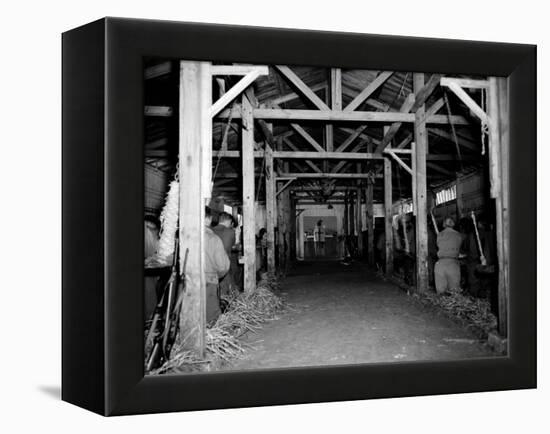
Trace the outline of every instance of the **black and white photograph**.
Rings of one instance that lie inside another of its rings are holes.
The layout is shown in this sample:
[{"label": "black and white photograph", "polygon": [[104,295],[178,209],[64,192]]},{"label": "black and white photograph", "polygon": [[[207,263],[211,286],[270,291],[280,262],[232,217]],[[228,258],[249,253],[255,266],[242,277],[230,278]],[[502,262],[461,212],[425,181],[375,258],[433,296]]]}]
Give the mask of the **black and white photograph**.
[{"label": "black and white photograph", "polygon": [[508,83],[505,78],[479,75],[268,64],[252,64],[144,57],[143,61],[144,171],[144,362],[146,375],[188,374],[220,371],[474,359],[506,357],[508,351],[509,203],[509,130]]},{"label": "black and white photograph", "polygon": [[237,434],[338,433],[537,433],[545,430],[550,387],[547,247],[550,243],[548,220],[550,81],[549,33],[544,3],[527,0],[505,4],[472,0],[446,4],[438,0],[378,2],[302,2],[126,0],[85,2],[24,0],[2,4],[2,123],[3,335],[0,432],[172,434],[176,432]]}]

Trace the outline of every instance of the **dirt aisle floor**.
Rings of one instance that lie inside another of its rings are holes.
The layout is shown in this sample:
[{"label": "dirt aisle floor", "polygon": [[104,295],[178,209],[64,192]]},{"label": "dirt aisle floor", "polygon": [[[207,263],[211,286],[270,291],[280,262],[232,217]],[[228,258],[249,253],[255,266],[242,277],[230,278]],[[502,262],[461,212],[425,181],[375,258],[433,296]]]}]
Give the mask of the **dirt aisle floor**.
[{"label": "dirt aisle floor", "polygon": [[254,346],[242,359],[235,361],[229,369],[257,369],[304,366],[422,360],[447,360],[496,356],[493,352],[481,343],[470,333],[449,319],[421,306],[395,285],[384,281],[371,272],[354,265],[346,266],[336,262],[299,263],[284,281],[281,290],[290,308],[280,314],[278,318],[265,324],[260,332],[248,334],[241,339]]}]

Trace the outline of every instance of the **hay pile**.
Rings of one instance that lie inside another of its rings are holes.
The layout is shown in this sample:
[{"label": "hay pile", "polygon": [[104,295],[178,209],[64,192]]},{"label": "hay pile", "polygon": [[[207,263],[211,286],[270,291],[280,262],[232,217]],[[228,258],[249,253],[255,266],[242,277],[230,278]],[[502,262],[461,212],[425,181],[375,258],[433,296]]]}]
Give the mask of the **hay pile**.
[{"label": "hay pile", "polygon": [[497,328],[497,320],[495,316],[491,311],[489,300],[472,297],[458,292],[443,296],[432,293],[421,294],[415,293],[413,296],[419,299],[425,305],[435,306],[443,310],[443,312],[452,318],[460,321],[462,325],[469,329],[482,339],[486,339],[489,333]]},{"label": "hay pile", "polygon": [[219,317],[215,323],[206,329],[206,346],[205,357],[201,359],[191,352],[183,350],[176,345],[172,350],[172,355],[170,359],[157,369],[150,372],[151,375],[172,372],[210,371],[230,362],[243,355],[246,349],[251,347],[237,338],[248,332],[255,332],[260,329],[262,323],[276,318],[276,313],[285,307],[283,300],[272,291],[278,289],[278,279],[273,276],[261,276],[265,278],[259,282],[255,291],[249,294],[245,293],[240,293],[229,301],[229,306],[226,312]]}]

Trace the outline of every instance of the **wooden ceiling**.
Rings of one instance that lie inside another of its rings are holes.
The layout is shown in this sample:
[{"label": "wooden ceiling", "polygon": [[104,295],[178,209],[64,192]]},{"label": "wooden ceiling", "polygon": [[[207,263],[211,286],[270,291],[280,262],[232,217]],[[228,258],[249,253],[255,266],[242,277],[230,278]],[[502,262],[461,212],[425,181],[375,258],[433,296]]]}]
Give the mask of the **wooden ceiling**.
[{"label": "wooden ceiling", "polygon": [[[177,159],[178,137],[177,113],[178,99],[178,62],[155,59],[146,62],[144,102],[146,106],[172,107],[172,116],[145,116],[145,161],[172,173]],[[449,124],[429,126],[429,152],[427,165],[428,187],[435,188],[456,178],[456,172],[482,165],[487,159],[481,155],[481,128],[479,122],[457,98],[448,94],[450,112],[468,119],[468,125],[456,125],[457,147]],[[358,70],[341,70],[342,106],[346,107],[365,89],[377,80],[383,82],[369,97],[354,109],[361,111],[399,112],[407,103],[407,99],[412,92],[413,73],[407,72],[384,73],[380,71]],[[288,109],[316,109],[277,68],[269,66],[269,75],[259,77],[253,84],[254,95],[260,107],[278,107]],[[273,136],[278,137],[285,150],[314,151],[307,135],[324,147],[326,141],[326,122],[298,121],[298,129],[287,120],[272,120]],[[333,128],[335,149],[350,139],[350,134],[362,127],[349,144],[347,151],[366,152],[369,146],[377,147],[384,138],[384,123],[368,123],[364,124],[339,122]],[[241,200],[240,158],[213,158],[213,168],[215,174],[214,195],[223,197],[227,203],[238,204]],[[350,173],[376,171],[381,161],[360,162],[356,161],[291,160],[285,162],[289,171],[308,173],[320,169],[324,172]],[[294,66],[290,69],[327,105],[331,104],[330,80],[331,68]],[[240,119],[233,119],[228,129],[227,119],[215,119],[213,125],[213,149],[219,150],[227,127],[227,150],[240,150]],[[394,198],[411,197],[410,176],[394,164]],[[443,99],[444,89],[437,85],[426,100],[426,110],[433,108],[437,114],[449,114]],[[412,124],[403,123],[393,138],[390,146],[407,147],[412,138]],[[317,188],[321,183],[311,179],[298,179],[292,184],[296,196],[319,197],[310,191],[297,191]],[[239,79],[228,75],[223,81],[213,80],[214,100]],[[262,149],[265,139],[260,127],[254,129],[258,150]],[[382,180],[375,183],[374,201],[382,202]],[[337,186],[357,186],[358,180],[339,179],[334,181]],[[256,171],[259,181],[262,168],[262,159],[256,159]],[[481,90],[477,89],[470,95],[481,103]],[[258,200],[263,200],[264,188],[260,188]],[[334,198],[341,194],[338,190],[333,194]],[[426,73],[426,83],[432,75]]]}]

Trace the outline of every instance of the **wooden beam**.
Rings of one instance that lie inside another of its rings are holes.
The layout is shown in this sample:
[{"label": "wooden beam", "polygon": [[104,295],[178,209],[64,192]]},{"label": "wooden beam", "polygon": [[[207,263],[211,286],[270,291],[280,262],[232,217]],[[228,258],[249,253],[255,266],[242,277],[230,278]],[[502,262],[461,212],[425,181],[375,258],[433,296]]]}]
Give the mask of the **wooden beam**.
[{"label": "wooden beam", "polygon": [[205,76],[203,72],[210,65],[205,62],[182,61],[180,65],[179,126],[179,185],[184,187],[179,187],[179,237],[180,273],[182,273],[183,259],[188,251],[185,273],[185,291],[181,309],[180,322],[179,343],[186,349],[202,357],[205,347],[206,313],[206,284],[204,276],[204,199],[202,177],[203,146],[211,137],[204,137],[205,132],[203,112],[207,114],[210,106],[205,100],[203,89],[207,86],[203,81]]},{"label": "wooden beam", "polygon": [[[290,109],[276,109],[260,108],[253,111],[254,119],[304,120],[334,122],[377,122],[386,123],[401,122],[414,123],[415,117],[413,113],[384,112],[358,111],[350,112],[330,110],[312,110]],[[432,124],[449,124],[449,117],[446,115],[433,115],[426,119],[426,122]],[[468,125],[471,123],[467,119],[462,116],[452,115],[451,120],[456,125]],[[224,119],[229,117],[229,110],[225,109],[216,116],[220,119]],[[237,119],[241,117],[241,114],[235,111],[232,118]]]},{"label": "wooden beam", "polygon": [[441,86],[448,86],[449,83],[454,83],[464,88],[476,88],[480,89],[489,87],[489,81],[485,80],[465,79],[461,78],[443,77],[441,80]]},{"label": "wooden beam", "polygon": [[[324,187],[321,185],[314,186],[308,185],[309,186],[299,185],[293,185],[290,189],[291,192],[313,192],[323,190]],[[353,188],[352,184],[347,186],[345,185],[337,185],[332,188],[336,192],[340,192],[347,191],[351,188]]]},{"label": "wooden beam", "polygon": [[316,149],[320,152],[324,152],[325,150],[312,136],[299,125],[292,122],[291,126],[297,133]]},{"label": "wooden beam", "polygon": [[441,76],[440,74],[433,74],[425,85],[419,91],[415,93],[415,102],[413,106],[410,111],[415,113],[423,105],[425,109],[425,103],[430,96],[438,85],[440,84]]},{"label": "wooden beam", "polygon": [[385,215],[384,219],[385,243],[385,270],[386,276],[391,276],[393,273],[393,233],[392,204],[393,206],[392,197],[392,173],[391,158],[385,158],[384,163],[384,205]]},{"label": "wooden beam", "polygon": [[[277,190],[275,195],[278,196],[297,178],[288,178],[290,179],[285,179],[286,182],[282,184],[281,185]],[[283,178],[279,178],[280,181]]]},{"label": "wooden beam", "polygon": [[[272,156],[276,159],[304,159],[308,160],[313,159],[325,159],[348,160],[380,160],[384,158],[383,154],[356,152],[317,152],[297,151],[274,151]],[[213,151],[213,156],[225,158],[240,158],[241,154],[241,151]],[[453,159],[454,155],[444,154],[434,154],[436,159]],[[264,151],[254,151],[253,155],[256,158],[264,158]],[[283,139],[283,142],[293,149],[298,149],[295,145],[287,141],[289,139]],[[319,171],[319,169],[316,165],[314,171]]]},{"label": "wooden beam", "polygon": [[266,177],[265,175],[266,191],[266,219],[267,225],[266,229],[267,233],[267,268],[268,272],[273,273],[275,272],[275,224],[276,204],[275,189],[276,185],[273,158],[273,152],[270,145],[266,143],[265,161]]},{"label": "wooden beam", "polygon": [[356,110],[363,102],[385,82],[393,73],[392,71],[383,71],[362,91],[347,105],[344,111],[349,112]]},{"label": "wooden beam", "polygon": [[413,138],[413,134],[412,133],[408,133],[406,137],[394,148],[398,149],[402,149],[406,147],[411,142]]},{"label": "wooden beam", "polygon": [[484,110],[462,89],[456,82],[451,81],[447,81],[446,85],[479,119],[483,122],[488,122],[488,117]]},{"label": "wooden beam", "polygon": [[172,67],[170,60],[156,65],[145,68],[144,77],[146,79],[150,79],[171,73]]},{"label": "wooden beam", "polygon": [[360,136],[363,131],[367,128],[367,125],[362,125],[352,132],[348,137],[336,150],[336,152],[342,152],[346,150],[356,138]]},{"label": "wooden beam", "polygon": [[[454,161],[458,160],[457,154],[427,154],[425,159],[432,161]],[[481,163],[482,159],[481,155],[476,154],[472,155],[471,154],[467,155],[462,155],[461,158],[462,161],[477,161]]]},{"label": "wooden beam", "polygon": [[445,104],[445,99],[442,97],[435,102],[431,105],[429,109],[427,109],[425,113],[425,117],[428,118],[437,113]]},{"label": "wooden beam", "polygon": [[256,266],[255,262],[256,256],[255,227],[255,200],[254,153],[254,121],[252,113],[252,106],[247,97],[243,94],[242,99],[243,120],[242,124],[242,173],[243,195],[242,199],[243,203],[243,240],[244,262],[244,292],[249,293],[254,292],[256,285]]},{"label": "wooden beam", "polygon": [[257,72],[261,75],[269,75],[269,70],[268,66],[256,65],[211,65],[211,72],[212,76],[221,75],[247,75],[253,72]]},{"label": "wooden beam", "polygon": [[356,203],[354,200],[353,190],[349,190],[349,200],[348,204],[349,208],[349,235],[354,238],[355,238],[356,234],[356,212],[355,214],[356,207]]},{"label": "wooden beam", "polygon": [[[332,110],[342,110],[342,73],[340,68],[331,68],[330,73],[330,102]],[[334,150],[334,124],[327,124],[325,128],[325,147],[326,151],[331,152]],[[329,170],[329,165],[328,161],[324,161],[323,166],[323,170],[328,173]]]},{"label": "wooden beam", "polygon": [[304,158],[311,159],[326,159],[349,160],[380,160],[384,158],[383,154],[350,152],[305,152],[301,151],[291,152],[274,152],[274,158],[290,159],[300,159]]},{"label": "wooden beam", "polygon": [[437,172],[441,173],[445,175],[456,177],[456,173],[443,168],[436,164],[427,162],[429,163],[425,164],[427,165],[427,167],[432,169]]},{"label": "wooden beam", "polygon": [[[313,152],[309,152],[303,153],[298,151],[298,149],[288,138],[284,138],[283,141],[286,145],[290,147],[293,151],[294,156],[297,156],[301,154],[305,158],[314,158],[319,153]],[[305,159],[305,163],[316,172],[322,172],[320,168],[311,161],[311,159]],[[276,158],[282,158],[281,155],[284,154],[288,154],[288,152],[278,151]],[[310,157],[304,156],[306,155],[310,155]]]},{"label": "wooden beam", "polygon": [[[401,126],[403,122],[394,122],[384,135],[384,136],[381,142],[377,147],[375,152],[382,152],[385,147],[389,144]],[[407,113],[411,110],[415,103],[415,96],[412,92],[405,100],[400,108],[400,113]]]},{"label": "wooden beam", "polygon": [[257,67],[251,71],[244,76],[241,80],[234,85],[221,97],[212,105],[210,112],[211,117],[214,117],[230,103],[234,99],[259,77],[260,75],[264,75],[264,69],[261,67]]},{"label": "wooden beam", "polygon": [[[509,149],[507,143],[503,143],[502,139],[507,140],[509,118],[501,119],[501,115],[507,116],[507,94],[499,91],[498,78],[490,76],[488,94],[489,140],[489,169],[491,181],[491,197],[495,199],[496,227],[496,232],[498,267],[498,327],[500,335],[506,337],[508,333],[508,326],[507,322],[508,312],[508,272],[507,268],[508,262],[507,247],[509,236],[507,224],[508,216],[508,210],[503,204],[509,200],[503,198],[508,194],[508,189],[504,190],[503,178],[507,182],[509,173],[503,174],[503,168],[507,168],[508,155],[503,155],[503,144],[506,151]],[[501,104],[506,106],[501,108]]]},{"label": "wooden beam", "polygon": [[144,109],[144,114],[145,116],[156,117],[170,117],[173,115],[173,111],[172,107],[168,106],[145,106]]},{"label": "wooden beam", "polygon": [[[263,105],[267,107],[277,107],[283,104],[300,98],[299,94],[293,92],[284,95],[264,102]],[[320,83],[320,84],[309,87],[314,92],[321,90],[326,90],[328,86],[324,83]]]},{"label": "wooden beam", "polygon": [[[283,177],[304,178],[315,179],[326,179],[324,178],[333,179],[369,179],[372,175],[365,173],[281,173],[280,176]],[[382,178],[382,175],[376,175],[377,178]]]},{"label": "wooden beam", "polygon": [[[392,149],[387,149],[386,148],[385,153],[389,154],[396,162],[412,176],[414,177],[413,168],[408,166]],[[413,156],[410,158],[414,158],[414,154]]]},{"label": "wooden beam", "polygon": [[[371,142],[377,145],[381,142],[377,139],[369,135],[362,132],[358,137],[366,142]],[[357,129],[348,128],[344,127],[339,127],[340,130],[349,134],[353,134]]]},{"label": "wooden beam", "polygon": [[[454,143],[454,140],[452,134],[446,131],[439,128],[435,128],[429,127],[428,129],[428,133],[444,138]],[[481,147],[480,145],[476,145],[475,143],[461,137],[457,135],[457,138],[459,145],[471,150],[479,152]]]},{"label": "wooden beam", "polygon": [[330,110],[328,106],[296,75],[288,66],[279,65],[275,65],[276,68],[310,101],[320,110]]},{"label": "wooden beam", "polygon": [[368,263],[370,267],[374,267],[375,263],[374,248],[375,244],[374,233],[374,211],[373,207],[374,201],[374,186],[372,181],[368,179],[367,186],[365,192],[366,224],[367,230],[367,255]]},{"label": "wooden beam", "polygon": [[[420,292],[427,292],[429,279],[428,272],[428,252],[427,209],[427,190],[426,167],[426,157],[428,146],[428,135],[424,118],[425,110],[425,105],[420,105],[415,113],[416,121],[414,126],[415,142],[415,152],[412,157],[415,163],[416,197],[416,274],[416,289]],[[413,88],[416,93],[421,92],[424,87],[424,73],[414,73],[413,78]]]},{"label": "wooden beam", "polygon": [[330,79],[331,83],[330,87],[331,95],[331,108],[334,110],[342,110],[342,73],[340,68],[331,68],[331,77]]},{"label": "wooden beam", "polygon": [[510,156],[509,152],[510,144],[509,130],[510,126],[508,91],[508,79],[500,77],[497,80],[499,116],[501,175],[501,192],[500,199],[497,203],[497,212],[501,213],[500,222],[501,245],[500,250],[501,255],[499,259],[499,272],[502,277],[499,278],[499,332],[501,336],[508,337],[508,311],[509,289],[509,259],[510,238],[509,215],[509,170]]}]

